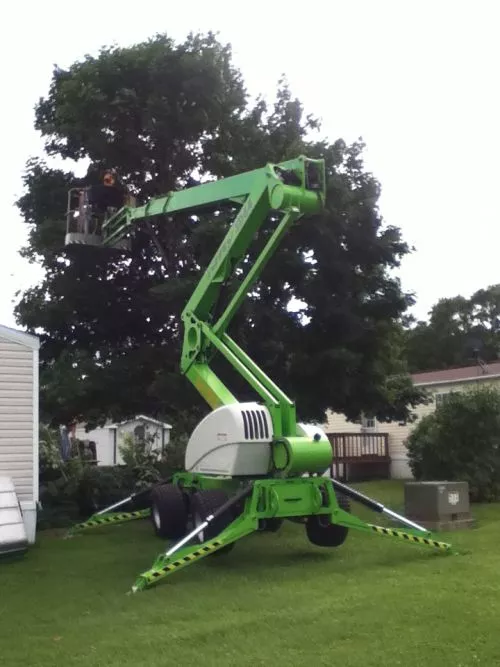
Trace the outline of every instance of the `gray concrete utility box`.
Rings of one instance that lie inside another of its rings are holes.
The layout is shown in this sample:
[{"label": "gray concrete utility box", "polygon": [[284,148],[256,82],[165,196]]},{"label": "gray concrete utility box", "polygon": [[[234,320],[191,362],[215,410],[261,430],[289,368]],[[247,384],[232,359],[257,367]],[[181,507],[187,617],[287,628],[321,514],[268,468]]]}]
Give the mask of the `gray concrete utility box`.
[{"label": "gray concrete utility box", "polygon": [[474,520],[470,512],[469,489],[467,482],[436,481],[426,481],[424,482],[407,482],[404,487],[405,509],[406,516],[430,530],[451,530],[472,527]]}]

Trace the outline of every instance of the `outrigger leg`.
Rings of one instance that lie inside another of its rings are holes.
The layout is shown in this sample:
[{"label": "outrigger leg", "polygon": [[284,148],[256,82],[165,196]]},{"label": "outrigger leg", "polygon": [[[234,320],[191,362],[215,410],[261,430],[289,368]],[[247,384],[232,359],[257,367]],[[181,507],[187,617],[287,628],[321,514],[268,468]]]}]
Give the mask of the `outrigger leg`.
[{"label": "outrigger leg", "polygon": [[385,514],[392,519],[400,522],[408,527],[422,532],[427,533],[427,529],[410,520],[403,516],[396,513],[378,502],[356,490],[334,479],[331,480],[333,487],[337,489],[345,495],[374,511],[380,513]]},{"label": "outrigger leg", "polygon": [[82,531],[102,526],[102,525],[123,523],[134,520],[150,517],[151,512],[150,508],[128,512],[114,512],[112,511],[142,497],[152,490],[149,488],[131,495],[93,514],[90,518],[83,522],[76,524],[69,529],[65,537],[69,538]]},{"label": "outrigger leg", "polygon": [[[259,529],[261,522],[271,519],[297,519],[306,521],[321,519],[324,528],[335,528],[341,534],[343,527],[399,538],[411,543],[429,546],[442,551],[451,552],[451,545],[434,539],[429,531],[362,494],[330,478],[313,477],[308,478],[256,480],[238,492],[183,538],[157,557],[151,568],[140,574],[130,592],[145,590],[165,577],[221,549]],[[365,522],[340,506],[335,492],[335,488],[373,510],[385,514],[409,526],[406,531],[379,526]],[[217,535],[193,545],[192,541],[216,519],[243,500],[245,504],[238,516]],[[334,537],[333,542],[323,546],[338,546],[343,542]]]},{"label": "outrigger leg", "polygon": [[250,514],[245,513],[232,522],[216,539],[211,539],[199,545],[184,546],[203,531],[217,518],[253,493],[254,487],[253,483],[245,487],[217,509],[214,513],[210,515],[198,526],[163,554],[159,555],[151,568],[140,575],[132,588],[133,593],[146,588],[171,573],[222,548],[251,533],[259,527],[256,520],[252,521]]},{"label": "outrigger leg", "polygon": [[394,537],[405,540],[410,543],[425,545],[447,552],[452,552],[452,548],[451,544],[434,539],[430,531],[425,528],[388,508],[358,491],[336,480],[331,479],[332,486],[340,491],[345,495],[374,511],[385,515],[407,526],[410,530],[405,531],[398,529],[380,526],[362,521],[356,517],[349,515],[338,522],[347,527],[373,532],[383,536]]}]

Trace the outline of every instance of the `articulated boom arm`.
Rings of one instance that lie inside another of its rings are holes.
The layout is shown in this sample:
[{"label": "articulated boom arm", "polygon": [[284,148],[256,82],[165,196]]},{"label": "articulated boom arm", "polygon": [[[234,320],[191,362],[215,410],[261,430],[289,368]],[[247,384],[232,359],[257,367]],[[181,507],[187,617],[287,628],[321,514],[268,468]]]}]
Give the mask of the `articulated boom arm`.
[{"label": "articulated boom arm", "polygon": [[[184,339],[181,363],[181,369],[212,408],[238,401],[209,367],[209,351],[218,350],[260,396],[272,415],[275,437],[296,435],[295,405],[237,345],[226,333],[228,326],[237,309],[275,250],[288,227],[302,215],[318,213],[325,204],[325,172],[323,160],[314,160],[301,156],[292,160],[258,169],[217,181],[207,183],[153,199],[145,205],[137,207],[125,206],[102,225],[102,245],[115,246],[125,239],[136,223],[155,217],[178,212],[199,211],[223,203],[242,204],[237,216],[183,311]],[[283,213],[281,220],[259,256],[217,321],[213,321],[212,310],[217,301],[223,286],[245,254],[250,244],[269,215],[272,211]]]},{"label": "articulated boom arm", "polygon": [[[297,424],[294,404],[226,334],[231,318],[268,261],[288,227],[301,216],[320,211],[325,199],[324,162],[300,158],[154,199],[144,207],[124,206],[123,194],[90,187],[78,192],[78,213],[76,229],[68,222],[75,212],[69,205],[66,244],[102,245],[123,250],[128,244],[128,234],[136,222],[180,211],[192,211],[227,202],[242,206],[182,313],[184,335],[181,368],[213,409],[238,402],[208,365],[214,352],[220,352],[259,394],[271,414],[273,433],[269,434],[268,415],[261,419],[264,410],[237,406],[206,417],[192,434],[186,451],[185,470],[149,489],[136,493],[100,511],[71,530],[69,534],[94,527],[121,523],[151,515],[157,535],[176,542],[158,556],[151,567],[138,576],[131,592],[143,590],[167,576],[211,554],[230,550],[235,542],[255,532],[276,530],[285,519],[303,523],[310,542],[321,547],[340,547],[350,529],[362,530],[449,552],[452,546],[436,539],[423,527],[322,473],[330,465],[333,454],[329,439],[311,424]],[[219,316],[217,306],[223,286],[241,260],[262,224],[272,211],[283,214],[264,247]],[[349,498],[408,527],[404,530],[367,523],[349,512]],[[131,512],[114,511],[140,498],[145,493],[151,494],[147,509],[133,508]],[[215,453],[219,433],[229,447],[227,460]],[[260,438],[254,437],[250,423],[261,424]]]}]

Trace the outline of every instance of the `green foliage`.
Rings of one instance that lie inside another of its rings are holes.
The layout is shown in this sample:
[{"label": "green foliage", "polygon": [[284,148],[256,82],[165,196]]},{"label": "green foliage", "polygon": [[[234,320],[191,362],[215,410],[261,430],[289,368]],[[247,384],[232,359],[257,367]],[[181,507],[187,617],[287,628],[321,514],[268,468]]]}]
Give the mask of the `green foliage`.
[{"label": "green foliage", "polygon": [[153,447],[155,440],[153,436],[146,434],[145,438],[135,438],[130,432],[123,435],[123,442],[119,446],[119,450],[122,456],[125,466],[129,468],[133,475],[135,480],[135,486],[134,491],[140,491],[160,481],[161,475],[156,464],[158,463],[158,454],[153,451]]},{"label": "green foliage", "polygon": [[39,468],[41,476],[48,475],[53,471],[62,470],[63,466],[63,461],[61,455],[59,436],[58,431],[45,425],[40,425],[39,430]]},{"label": "green foliage", "polygon": [[[219,210],[216,215],[180,216],[154,224],[167,261],[164,266],[144,229],[136,232],[130,262],[97,251],[70,253],[63,247],[67,187],[94,181],[101,167],[115,167],[141,203],[158,194],[198,183],[201,179],[218,178],[302,154],[326,159],[328,200],[326,212],[293,227],[232,324],[231,334],[281,387],[296,400],[301,418],[322,421],[328,408],[356,419],[363,410],[380,419],[406,419],[422,394],[409,383],[405,366],[400,361],[400,320],[413,300],[390,273],[410,251],[398,228],[385,226],[378,210],[379,183],[363,166],[364,143],[317,139],[318,123],[292,95],[284,81],[279,82],[275,103],[250,102],[241,76],[232,63],[230,49],[210,35],[191,35],[181,44],[161,35],[133,47],[104,49],[95,57],[88,57],[66,69],[55,68],[49,92],[36,107],[36,127],[46,141],[46,154],[90,162],[85,180],[36,160],[29,161],[24,181],[25,192],[17,204],[30,231],[25,256],[41,263],[46,274],[40,284],[22,293],[16,311],[19,325],[41,332],[41,408],[43,417],[59,424],[78,419],[94,425],[143,413],[173,421],[177,412],[199,414],[207,407],[178,370],[181,346],[180,313],[228,227],[235,211]],[[215,360],[215,368],[240,399],[254,398],[240,378]],[[271,231],[272,220],[244,261],[248,267]],[[292,298],[303,304],[299,313],[287,309]],[[226,285],[229,296],[237,285],[237,278]]]},{"label": "green foliage", "polygon": [[[78,441],[75,442],[69,460],[63,460],[60,451],[59,434],[56,430],[41,424],[40,429],[40,497],[42,508],[39,518],[39,527],[44,528],[65,525],[84,518],[132,494],[146,489],[177,471],[183,469],[185,448],[188,437],[187,432],[181,429],[168,445],[164,457],[159,456],[152,448],[154,440],[150,435],[138,440],[130,434],[125,434],[119,446],[124,462],[121,466],[98,466],[86,458]],[[133,507],[137,509],[148,506],[147,494],[133,502]],[[180,427],[189,425],[191,420],[180,414],[178,422]]]},{"label": "green foliage", "polygon": [[415,427],[408,439],[408,456],[411,469],[417,480],[460,480],[469,482],[470,494],[472,501],[491,501],[500,499],[500,392],[492,387],[481,387],[468,391],[451,393],[445,402],[436,408],[435,412],[423,418]]},{"label": "green foliage", "polygon": [[474,365],[479,357],[484,362],[498,361],[500,348],[500,283],[477,291],[468,299],[461,296],[442,299],[432,308],[428,322],[418,322],[407,330],[406,339],[406,349],[410,370],[414,372],[470,365]]},{"label": "green foliage", "polygon": [[115,502],[130,494],[137,486],[136,469],[127,466],[119,467],[98,467],[81,453],[80,443],[76,440],[69,459],[64,461],[61,457],[58,432],[42,424],[40,428],[40,498],[42,510],[39,514],[39,527],[43,528],[62,525],[87,517],[99,509]]},{"label": "green foliage", "polygon": [[175,472],[179,472],[185,469],[184,467],[185,453],[190,434],[186,432],[176,433],[172,436],[167,448],[167,452],[166,456],[167,462],[167,468],[170,475]]}]

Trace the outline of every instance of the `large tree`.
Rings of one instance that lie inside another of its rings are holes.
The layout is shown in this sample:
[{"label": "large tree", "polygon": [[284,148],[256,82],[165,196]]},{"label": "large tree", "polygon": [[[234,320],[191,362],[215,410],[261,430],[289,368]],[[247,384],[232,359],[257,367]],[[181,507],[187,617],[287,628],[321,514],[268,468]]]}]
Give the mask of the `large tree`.
[{"label": "large tree", "polygon": [[[91,421],[143,412],[172,418],[207,408],[178,371],[181,341],[180,312],[228,227],[231,214],[182,216],[154,223],[167,262],[162,261],[148,235],[140,229],[135,238],[131,258],[123,259],[92,248],[74,255],[63,248],[67,189],[94,180],[100,169],[113,166],[142,203],[155,195],[195,184],[208,177],[219,178],[301,154],[326,159],[329,197],[325,213],[294,226],[232,324],[231,334],[297,402],[300,417],[322,420],[329,407],[356,419],[365,410],[383,419],[404,419],[421,395],[410,383],[401,356],[401,318],[413,300],[389,274],[409,251],[397,228],[384,226],[378,209],[379,185],[363,166],[363,144],[310,138],[319,125],[292,96],[284,80],[279,83],[275,104],[270,107],[261,98],[251,105],[240,73],[233,67],[230,48],[209,35],[191,35],[181,45],[163,35],[129,48],[108,48],[64,70],[56,67],[48,95],[36,106],[36,127],[45,138],[47,155],[89,161],[85,179],[77,179],[73,172],[52,168],[43,159],[30,160],[25,175],[25,193],[17,204],[31,232],[24,255],[44,268],[44,281],[22,294],[16,310],[19,323],[41,334],[42,404],[44,418],[65,422],[76,417]],[[232,385],[242,398],[247,397],[245,386],[229,373]],[[287,308],[292,297],[305,305],[298,312]],[[249,264],[257,251],[252,248],[247,259]],[[265,232],[256,245],[265,242]]]},{"label": "large tree", "polygon": [[406,333],[406,347],[409,366],[413,372],[472,365],[481,362],[487,363],[498,360],[500,351],[500,285],[492,285],[485,289],[480,289],[467,298],[460,296],[440,299],[433,307],[428,321],[420,321],[409,327]]}]

